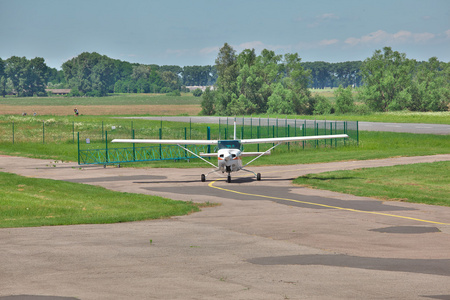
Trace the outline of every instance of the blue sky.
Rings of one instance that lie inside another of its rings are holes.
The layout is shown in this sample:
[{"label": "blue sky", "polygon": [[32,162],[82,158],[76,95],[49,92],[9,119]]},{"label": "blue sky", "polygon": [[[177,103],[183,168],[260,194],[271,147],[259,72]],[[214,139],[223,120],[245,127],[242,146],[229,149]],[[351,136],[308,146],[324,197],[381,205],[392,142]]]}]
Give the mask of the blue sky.
[{"label": "blue sky", "polygon": [[375,1],[355,0],[317,0],[313,1],[271,0],[162,0],[141,1],[135,0],[0,0],[0,58],[6,59],[12,56],[43,57],[49,66],[59,69],[64,62],[84,52],[96,52],[113,58],[136,63],[166,65],[213,65],[219,49],[225,42],[231,45],[238,53],[247,48],[253,48],[259,53],[264,48],[272,50],[278,54],[298,53],[303,61],[316,61],[337,62],[363,60],[371,56],[375,50],[389,46],[413,59],[426,60],[435,55],[441,61],[450,62],[450,0],[379,0]]}]

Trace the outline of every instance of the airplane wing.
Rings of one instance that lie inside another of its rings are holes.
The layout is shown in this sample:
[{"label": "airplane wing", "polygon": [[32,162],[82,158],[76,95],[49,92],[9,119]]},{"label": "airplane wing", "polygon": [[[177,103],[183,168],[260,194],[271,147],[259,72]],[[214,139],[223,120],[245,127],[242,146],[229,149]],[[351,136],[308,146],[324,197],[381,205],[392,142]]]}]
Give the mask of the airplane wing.
[{"label": "airplane wing", "polygon": [[[246,139],[240,140],[240,144],[276,143],[291,142],[309,140],[329,139],[342,138],[348,138],[348,134],[339,134],[335,135],[328,135],[308,136],[286,137],[268,138],[250,139]],[[180,140],[158,139],[115,139],[111,141],[114,143],[138,143],[161,144],[189,145],[217,145],[218,140]]]},{"label": "airplane wing", "polygon": [[348,138],[348,134],[338,134],[334,135],[328,135],[308,136],[286,137],[268,138],[250,139],[246,139],[240,140],[241,145],[242,144],[248,144],[269,143],[276,143],[291,142],[309,140],[329,139],[342,138]]},{"label": "airplane wing", "polygon": [[160,144],[166,144],[185,145],[217,145],[218,141],[216,140],[182,140],[150,139],[113,139],[112,142],[115,143],[139,143]]}]

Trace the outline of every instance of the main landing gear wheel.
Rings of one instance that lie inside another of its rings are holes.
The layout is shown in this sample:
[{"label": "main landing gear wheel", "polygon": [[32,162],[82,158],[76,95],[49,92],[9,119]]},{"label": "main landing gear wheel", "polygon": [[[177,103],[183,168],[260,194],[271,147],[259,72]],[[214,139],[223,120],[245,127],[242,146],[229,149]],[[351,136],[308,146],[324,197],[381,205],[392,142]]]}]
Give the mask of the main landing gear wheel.
[{"label": "main landing gear wheel", "polygon": [[201,174],[201,181],[204,182],[205,182],[206,178],[204,174]]},{"label": "main landing gear wheel", "polygon": [[261,174],[259,173],[258,172],[256,177],[257,181],[260,181],[261,179]]},{"label": "main landing gear wheel", "polygon": [[229,174],[227,177],[227,183],[231,183],[231,177]]}]

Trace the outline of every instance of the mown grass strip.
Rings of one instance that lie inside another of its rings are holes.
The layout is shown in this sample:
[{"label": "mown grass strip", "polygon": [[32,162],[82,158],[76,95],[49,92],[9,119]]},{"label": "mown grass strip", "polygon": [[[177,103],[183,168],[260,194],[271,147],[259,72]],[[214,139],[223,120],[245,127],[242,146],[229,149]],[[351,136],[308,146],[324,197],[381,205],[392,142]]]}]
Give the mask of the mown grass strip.
[{"label": "mown grass strip", "polygon": [[199,211],[200,205],[189,202],[171,200],[162,197],[111,191],[101,187],[75,183],[45,179],[30,178],[8,173],[0,172],[0,227],[22,227],[56,225],[95,224],[125,222],[164,218],[172,216],[183,215]]},{"label": "mown grass strip", "polygon": [[449,182],[450,166],[450,161],[442,161],[444,162],[425,163],[387,167],[373,168],[367,168],[348,171],[338,171],[315,174],[309,174],[295,179],[294,183],[299,185],[334,191],[344,193],[367,197],[373,197],[382,200],[392,200],[446,206],[450,206],[450,186]]}]

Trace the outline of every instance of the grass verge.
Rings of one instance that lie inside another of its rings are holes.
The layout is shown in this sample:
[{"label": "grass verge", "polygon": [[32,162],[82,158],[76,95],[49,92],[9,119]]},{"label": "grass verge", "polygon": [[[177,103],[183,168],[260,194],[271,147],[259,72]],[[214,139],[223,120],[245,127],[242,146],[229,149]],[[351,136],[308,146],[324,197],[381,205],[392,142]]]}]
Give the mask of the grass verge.
[{"label": "grass verge", "polygon": [[172,216],[183,215],[198,211],[205,204],[197,204],[189,202],[171,200],[162,197],[111,191],[101,187],[54,180],[30,178],[8,173],[0,172],[0,228],[58,225],[89,224],[96,224],[125,222],[165,218]]},{"label": "grass verge", "polygon": [[[450,140],[448,136],[440,135],[413,134],[407,133],[375,132],[361,131],[360,136],[360,142],[359,146],[354,145],[334,147],[307,148],[302,149],[301,144],[297,145],[291,143],[290,147],[282,145],[277,148],[268,156],[263,156],[250,165],[282,165],[327,162],[351,160],[362,160],[406,156],[418,156],[450,153]],[[68,143],[51,143],[43,144],[38,142],[32,143],[21,142],[13,144],[9,142],[2,142],[0,146],[0,154],[66,161],[77,161],[77,144]],[[163,161],[121,164],[121,166],[142,167],[180,167],[184,168],[199,167],[210,167],[198,159],[191,159],[190,162],[184,161]],[[245,151],[258,151],[257,145],[246,145]],[[272,146],[272,144],[261,144],[259,150],[264,151]],[[125,146],[109,143],[108,148],[120,148]],[[95,148],[104,149],[105,144],[98,144]],[[248,162],[253,157],[245,157],[244,163]],[[210,161],[215,163],[215,159]]]},{"label": "grass verge", "polygon": [[387,167],[360,169],[348,171],[336,171],[317,174],[309,174],[295,179],[294,184],[328,190],[360,196],[376,198],[382,200],[392,200],[446,206],[450,206],[450,186],[448,183],[448,174],[450,174],[450,161],[445,162],[425,163]]}]

